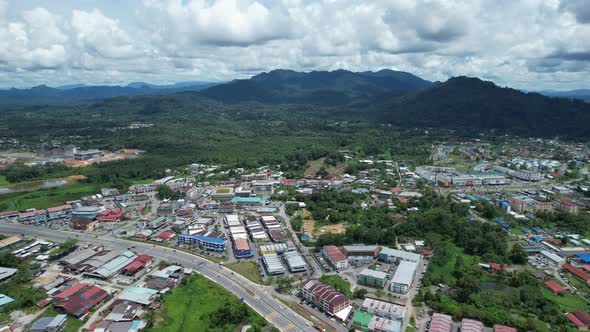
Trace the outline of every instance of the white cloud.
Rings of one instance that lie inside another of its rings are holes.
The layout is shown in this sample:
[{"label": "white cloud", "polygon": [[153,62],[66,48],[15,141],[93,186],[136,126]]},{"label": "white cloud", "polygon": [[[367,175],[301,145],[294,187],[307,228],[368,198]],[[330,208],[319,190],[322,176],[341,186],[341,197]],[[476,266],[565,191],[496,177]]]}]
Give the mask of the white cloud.
[{"label": "white cloud", "polygon": [[100,10],[96,9],[89,12],[78,10],[73,10],[71,24],[76,34],[77,45],[84,51],[92,55],[113,59],[121,59],[132,58],[138,56],[139,52],[134,46],[130,37],[125,31],[120,28],[119,22],[103,15]]}]

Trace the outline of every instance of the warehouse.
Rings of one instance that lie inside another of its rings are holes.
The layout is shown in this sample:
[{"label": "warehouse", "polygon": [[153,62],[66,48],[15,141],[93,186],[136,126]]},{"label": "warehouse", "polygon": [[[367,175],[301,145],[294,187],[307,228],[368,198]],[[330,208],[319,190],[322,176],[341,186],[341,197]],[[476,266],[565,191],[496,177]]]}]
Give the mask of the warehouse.
[{"label": "warehouse", "polygon": [[322,249],[322,256],[328,261],[329,261],[332,266],[337,269],[344,269],[348,267],[348,262],[346,256],[335,246],[324,246]]},{"label": "warehouse", "polygon": [[227,227],[239,226],[243,224],[239,221],[239,219],[238,215],[233,214],[229,214],[225,216],[225,222]]},{"label": "warehouse", "polygon": [[297,251],[287,251],[283,255],[287,263],[290,272],[294,273],[298,272],[302,272],[306,271],[306,266],[305,262],[301,256]]},{"label": "warehouse", "polygon": [[283,243],[278,243],[274,244],[262,245],[260,247],[260,253],[262,254],[271,253],[283,254],[288,248],[287,244]]},{"label": "warehouse", "polygon": [[394,292],[404,294],[408,292],[415,278],[418,263],[414,262],[405,261],[401,261],[398,266],[393,276],[391,281],[391,285],[390,289]]},{"label": "warehouse", "polygon": [[373,270],[366,268],[358,275],[358,283],[364,285],[382,288],[384,287],[387,281],[387,274],[383,272],[379,271]]},{"label": "warehouse", "polygon": [[400,261],[406,261],[418,263],[421,259],[421,255],[414,253],[385,247],[378,253],[378,259],[385,262],[390,263]]},{"label": "warehouse", "polygon": [[361,306],[361,310],[365,311],[373,315],[389,319],[403,321],[406,314],[406,307],[401,305],[396,304],[375,299],[371,298],[365,298]]},{"label": "warehouse", "polygon": [[376,245],[364,246],[366,245],[352,245],[348,246],[342,246],[342,252],[349,258],[353,258],[362,259],[366,258],[371,259],[375,258],[379,252],[381,248]]},{"label": "warehouse", "polygon": [[270,275],[284,274],[286,272],[284,267],[280,259],[276,253],[269,253],[263,255],[263,261],[267,271]]}]

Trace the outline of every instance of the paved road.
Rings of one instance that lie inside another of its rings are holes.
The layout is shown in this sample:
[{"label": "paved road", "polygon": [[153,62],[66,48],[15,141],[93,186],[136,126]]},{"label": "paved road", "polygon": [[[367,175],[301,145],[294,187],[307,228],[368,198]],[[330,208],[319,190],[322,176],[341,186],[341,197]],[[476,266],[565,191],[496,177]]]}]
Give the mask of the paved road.
[{"label": "paved road", "polygon": [[[179,263],[185,267],[195,269],[200,273],[218,284],[240,298],[257,312],[280,330],[285,332],[298,331],[316,331],[311,327],[311,323],[284,305],[272,296],[272,287],[258,285],[253,283],[240,275],[203,258],[184,252],[164,247],[154,246],[150,244],[134,242],[126,240],[113,238],[108,236],[99,236],[81,233],[55,230],[39,227],[15,224],[0,224],[0,232],[7,233],[41,237],[49,240],[62,241],[70,237],[76,237],[82,242],[101,244],[119,250],[134,246],[136,252],[149,254],[163,260],[173,263]],[[203,264],[198,267],[199,263]]]}]

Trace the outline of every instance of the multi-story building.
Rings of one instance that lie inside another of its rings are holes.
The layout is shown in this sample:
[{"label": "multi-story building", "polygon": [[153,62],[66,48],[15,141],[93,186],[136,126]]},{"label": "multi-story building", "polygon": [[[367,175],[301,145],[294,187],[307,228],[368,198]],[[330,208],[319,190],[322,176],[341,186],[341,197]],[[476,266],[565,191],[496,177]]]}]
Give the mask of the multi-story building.
[{"label": "multi-story building", "polygon": [[48,219],[50,220],[63,219],[69,219],[71,218],[73,209],[71,205],[67,204],[65,205],[49,208],[47,210]]},{"label": "multi-story building", "polygon": [[346,269],[348,266],[348,262],[346,256],[335,246],[324,246],[322,249],[322,256],[335,268],[339,270],[342,269]]},{"label": "multi-story building", "polygon": [[201,235],[193,234],[182,234],[178,235],[178,243],[183,244],[196,245],[203,249],[207,250],[216,251],[225,251],[228,240],[221,233],[213,232],[209,232]]},{"label": "multi-story building", "polygon": [[384,287],[387,281],[387,273],[366,268],[359,274],[357,278],[359,284],[361,284],[380,288]]},{"label": "multi-story building", "polygon": [[409,252],[385,247],[378,253],[378,259],[385,262],[390,263],[398,261],[420,262],[421,258],[420,254]]},{"label": "multi-story building", "polygon": [[333,316],[340,311],[350,307],[350,299],[332,287],[324,284],[315,279],[308,279],[308,280],[299,285],[299,293],[305,300],[315,305],[328,314]]},{"label": "multi-story building", "polygon": [[398,266],[392,278],[390,287],[391,291],[398,293],[404,294],[408,292],[414,281],[416,274],[418,263],[414,262],[405,261],[401,261]]},{"label": "multi-story building", "polygon": [[18,220],[20,223],[27,224],[36,224],[45,223],[47,220],[47,214],[46,210],[31,210],[33,211],[28,211],[23,213],[19,213],[18,216]]},{"label": "multi-story building", "polygon": [[404,306],[371,298],[365,298],[362,304],[360,309],[374,315],[385,318],[393,320],[403,321],[406,314],[406,307]]}]

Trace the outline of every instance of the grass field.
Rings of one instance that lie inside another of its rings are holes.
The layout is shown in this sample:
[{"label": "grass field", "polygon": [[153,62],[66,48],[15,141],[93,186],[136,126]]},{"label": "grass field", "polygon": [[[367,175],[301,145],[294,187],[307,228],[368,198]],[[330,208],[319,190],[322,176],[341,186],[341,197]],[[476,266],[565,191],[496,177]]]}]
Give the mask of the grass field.
[{"label": "grass field", "polygon": [[570,312],[574,310],[582,310],[586,311],[590,310],[590,305],[583,299],[577,295],[566,292],[560,296],[555,294],[545,287],[541,289],[543,296],[554,301],[562,308],[564,312]]},{"label": "grass field", "polygon": [[230,189],[228,188],[219,188],[221,189],[217,189],[216,192],[217,193],[221,194],[224,193],[229,193],[230,191]]},{"label": "grass field", "polygon": [[447,285],[452,284],[457,280],[453,275],[453,271],[455,266],[456,260],[458,256],[463,256],[465,265],[468,266],[472,265],[477,264],[477,260],[472,256],[467,255],[459,248],[453,245],[449,245],[448,247],[451,252],[450,258],[445,264],[441,266],[433,264],[430,264],[428,268],[431,280],[442,280],[442,283]]},{"label": "grass field", "polygon": [[15,209],[23,211],[30,208],[42,209],[63,204],[67,201],[76,200],[84,196],[95,194],[99,189],[97,185],[74,182],[74,183],[57,188],[43,189],[30,192],[15,193],[0,195],[0,206],[5,205],[7,210]]},{"label": "grass field", "polygon": [[338,290],[348,297],[352,297],[352,293],[350,285],[350,283],[346,281],[339,276],[335,275],[324,275],[326,276],[322,276],[319,280],[324,283],[330,285]]},{"label": "grass field", "polygon": [[[200,331],[207,331],[211,329],[211,319],[217,310],[231,303],[246,306],[228,292],[204,277],[195,274],[189,277],[190,279],[187,284],[179,286],[171,292],[164,296],[163,303],[165,308],[158,313],[161,317],[159,324],[147,330],[153,332]],[[242,323],[251,323],[260,326],[267,324],[263,318],[248,308],[249,317]],[[219,331],[235,331],[238,325],[234,326],[227,325],[222,327],[218,326]]]},{"label": "grass field", "polygon": [[0,175],[0,186],[7,185],[11,184],[10,183],[6,178],[5,176]]},{"label": "grass field", "polygon": [[[66,322],[66,324],[63,330],[60,331],[64,332],[76,332],[83,326],[84,322],[80,320],[68,316]],[[39,318],[44,317],[53,317],[59,314],[53,307],[49,307],[39,317]]]},{"label": "grass field", "polygon": [[155,182],[155,180],[153,179],[142,179],[140,180],[130,180],[131,184],[149,184]]},{"label": "grass field", "polygon": [[243,262],[232,263],[225,265],[228,268],[245,277],[249,280],[258,284],[262,284],[263,282],[257,269],[256,263],[251,261]]}]

